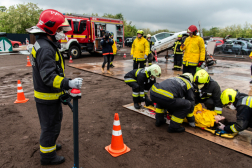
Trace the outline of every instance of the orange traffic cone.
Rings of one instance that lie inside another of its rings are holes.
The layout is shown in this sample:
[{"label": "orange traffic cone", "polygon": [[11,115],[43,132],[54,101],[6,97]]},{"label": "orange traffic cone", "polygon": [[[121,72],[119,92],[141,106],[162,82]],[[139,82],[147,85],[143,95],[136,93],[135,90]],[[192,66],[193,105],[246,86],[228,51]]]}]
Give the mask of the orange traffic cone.
[{"label": "orange traffic cone", "polygon": [[30,67],[32,66],[30,62],[29,56],[27,56],[27,65],[25,66]]},{"label": "orange traffic cone", "polygon": [[70,56],[69,63],[73,63],[71,54]]},{"label": "orange traffic cone", "polygon": [[123,58],[126,58],[126,54],[125,52]]},{"label": "orange traffic cone", "polygon": [[111,143],[110,145],[105,147],[105,148],[113,157],[117,157],[130,151],[130,148],[129,148],[124,144],[122,135],[121,128],[120,124],[119,117],[118,113],[115,113],[114,118],[113,128],[112,135]]},{"label": "orange traffic cone", "polygon": [[30,99],[26,99],[24,94],[23,91],[22,86],[20,80],[18,80],[17,85],[17,100],[13,103],[25,103]]}]

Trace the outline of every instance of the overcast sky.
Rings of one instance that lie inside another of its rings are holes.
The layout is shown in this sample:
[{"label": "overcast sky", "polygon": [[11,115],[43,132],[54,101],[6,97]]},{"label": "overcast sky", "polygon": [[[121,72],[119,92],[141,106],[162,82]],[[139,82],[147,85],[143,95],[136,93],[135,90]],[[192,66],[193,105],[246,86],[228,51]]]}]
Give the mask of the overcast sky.
[{"label": "overcast sky", "polygon": [[221,27],[229,26],[235,24],[239,24],[244,25],[246,21],[252,24],[252,0],[87,0],[41,0],[0,0],[0,6],[6,6],[7,8],[11,5],[30,2],[38,4],[39,7],[43,9],[55,9],[63,13],[75,13],[79,14],[88,13],[88,14],[97,13],[101,16],[105,13],[109,13],[113,14],[122,13],[125,19],[132,22],[138,28],[150,28],[151,30],[164,29],[168,29],[172,31],[180,31],[185,30],[192,24],[198,25],[199,20],[202,28]]}]

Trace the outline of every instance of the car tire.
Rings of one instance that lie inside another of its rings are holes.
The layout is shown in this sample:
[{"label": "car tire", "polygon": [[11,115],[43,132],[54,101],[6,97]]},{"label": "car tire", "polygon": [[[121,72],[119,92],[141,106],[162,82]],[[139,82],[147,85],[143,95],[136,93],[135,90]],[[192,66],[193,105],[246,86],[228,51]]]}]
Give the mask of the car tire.
[{"label": "car tire", "polygon": [[70,58],[71,55],[73,59],[75,59],[79,58],[81,54],[80,49],[78,46],[74,45],[72,45],[69,49],[68,54]]},{"label": "car tire", "polygon": [[19,48],[19,44],[14,44],[13,48],[14,47],[15,48]]}]

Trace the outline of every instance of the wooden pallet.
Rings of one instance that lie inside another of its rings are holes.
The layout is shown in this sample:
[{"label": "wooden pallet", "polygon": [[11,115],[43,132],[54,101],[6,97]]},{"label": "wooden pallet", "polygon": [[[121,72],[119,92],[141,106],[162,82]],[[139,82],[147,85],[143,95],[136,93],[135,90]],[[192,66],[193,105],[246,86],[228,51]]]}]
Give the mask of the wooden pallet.
[{"label": "wooden pallet", "polygon": [[[185,131],[189,133],[197,136],[202,138],[220,145],[236,151],[247,155],[252,156],[252,144],[251,146],[252,140],[252,132],[246,130],[239,133],[239,135],[238,135],[232,139],[228,139],[224,138],[214,135],[209,132],[203,130],[199,128],[195,128],[188,126],[185,125]],[[124,107],[135,112],[142,114],[151,118],[155,119],[155,113],[151,112],[147,109],[144,108],[139,110],[135,109],[133,103],[130,104],[122,106]]]}]

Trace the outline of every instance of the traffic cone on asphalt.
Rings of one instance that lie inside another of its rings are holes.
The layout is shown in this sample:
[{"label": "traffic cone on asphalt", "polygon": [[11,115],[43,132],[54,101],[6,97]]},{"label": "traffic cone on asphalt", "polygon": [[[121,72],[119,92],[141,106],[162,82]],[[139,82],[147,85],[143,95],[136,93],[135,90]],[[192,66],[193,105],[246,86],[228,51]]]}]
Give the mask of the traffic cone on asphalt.
[{"label": "traffic cone on asphalt", "polygon": [[125,52],[123,58],[126,58],[126,54]]},{"label": "traffic cone on asphalt", "polygon": [[27,65],[25,66],[30,67],[32,66],[30,62],[29,56],[27,56]]},{"label": "traffic cone on asphalt", "polygon": [[113,128],[112,135],[111,143],[110,145],[105,147],[105,148],[113,157],[117,157],[130,151],[130,148],[129,148],[124,144],[122,135],[121,128],[120,124],[119,117],[118,113],[115,113],[114,118]]},{"label": "traffic cone on asphalt", "polygon": [[71,54],[70,56],[69,63],[73,63]]},{"label": "traffic cone on asphalt", "polygon": [[13,103],[25,103],[30,99],[26,99],[24,94],[23,91],[22,86],[20,80],[18,80],[17,83],[17,100]]}]

